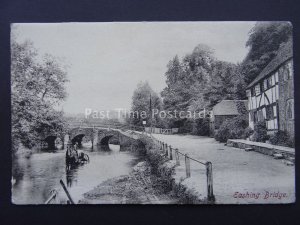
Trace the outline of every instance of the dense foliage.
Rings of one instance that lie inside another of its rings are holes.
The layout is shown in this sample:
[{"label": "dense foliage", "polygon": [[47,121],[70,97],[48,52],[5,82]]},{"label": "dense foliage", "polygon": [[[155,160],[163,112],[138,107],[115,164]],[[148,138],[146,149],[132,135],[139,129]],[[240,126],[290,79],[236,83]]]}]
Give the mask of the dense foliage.
[{"label": "dense foliage", "polygon": [[234,118],[225,120],[220,127],[215,135],[215,139],[218,141],[222,142],[226,142],[229,139],[244,139],[248,137],[251,133],[249,130],[248,126],[249,126],[247,117],[243,115],[242,115]]},{"label": "dense foliage", "polygon": [[254,126],[254,132],[252,138],[253,141],[260,142],[264,142],[269,139],[269,137],[267,133],[266,123],[263,121],[261,121],[257,123]]},{"label": "dense foliage", "polygon": [[37,59],[38,53],[31,42],[27,41],[23,43],[18,43],[13,37],[11,47],[11,92],[12,118],[12,134],[13,150],[16,151],[20,142],[26,147],[31,148],[39,144],[46,134],[51,131],[54,135],[60,135],[66,127],[66,123],[63,118],[63,113],[59,112],[54,109],[55,105],[66,98],[66,93],[64,84],[68,81],[66,78],[67,74],[65,70],[53,56],[49,55],[45,55],[40,61]]},{"label": "dense foliage", "polygon": [[[171,111],[186,111],[199,112],[205,108],[209,109],[221,100],[226,99],[238,99],[245,98],[244,90],[245,86],[240,70],[242,66],[226,62],[220,61],[215,58],[213,50],[208,46],[201,44],[196,47],[191,54],[188,54],[180,61],[177,55],[167,64],[167,72],[165,73],[167,86],[161,93],[163,100],[163,104],[164,110]],[[168,125],[172,128],[182,124],[182,129],[179,130],[183,132],[203,133],[203,129],[195,132],[195,127],[199,127],[199,121],[192,121],[184,119],[175,118],[168,121]]]},{"label": "dense foliage", "polygon": [[295,147],[294,138],[290,137],[287,132],[279,130],[280,131],[278,131],[271,135],[270,136],[269,140],[271,144],[276,145],[291,147]]},{"label": "dense foliage", "polygon": [[245,78],[246,83],[250,83],[274,57],[275,57],[280,46],[288,41],[292,38],[292,27],[291,23],[287,22],[258,22],[253,28],[250,32],[248,40],[245,46],[249,47],[249,51],[246,57],[243,62],[243,71]]},{"label": "dense foliage", "polygon": [[193,121],[193,127],[192,134],[196,135],[207,136],[210,134],[210,119],[208,118],[198,118]]},{"label": "dense foliage", "polygon": [[162,106],[161,105],[161,100],[157,93],[154,92],[150,86],[148,82],[140,82],[137,86],[137,87],[133,94],[132,99],[131,113],[128,115],[129,123],[132,124],[139,126],[143,126],[143,121],[146,121],[146,125],[149,126],[149,125],[161,127],[162,123],[161,120],[157,114],[155,114],[152,118],[152,114],[153,110],[157,110],[160,111]]}]

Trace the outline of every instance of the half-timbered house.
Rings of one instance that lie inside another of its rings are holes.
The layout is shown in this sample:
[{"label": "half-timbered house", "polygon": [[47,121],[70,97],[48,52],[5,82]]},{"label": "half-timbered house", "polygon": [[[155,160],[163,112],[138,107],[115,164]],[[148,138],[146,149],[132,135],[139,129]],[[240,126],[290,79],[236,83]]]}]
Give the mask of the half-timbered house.
[{"label": "half-timbered house", "polygon": [[254,125],[259,121],[265,121],[268,132],[270,134],[276,131],[281,130],[288,132],[292,136],[294,136],[294,85],[293,78],[294,74],[293,69],[293,54],[292,43],[288,42],[287,44],[280,48],[277,55],[247,87],[248,104],[249,114],[249,126],[254,129]]}]

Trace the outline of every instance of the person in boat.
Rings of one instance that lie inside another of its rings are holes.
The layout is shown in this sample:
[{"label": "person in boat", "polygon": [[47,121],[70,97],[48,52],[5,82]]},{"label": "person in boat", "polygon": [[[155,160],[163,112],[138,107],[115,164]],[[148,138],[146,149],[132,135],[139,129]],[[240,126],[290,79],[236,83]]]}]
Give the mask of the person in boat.
[{"label": "person in boat", "polygon": [[69,139],[67,146],[66,158],[66,162],[67,164],[71,164],[78,163],[79,158],[78,153],[71,141]]},{"label": "person in boat", "polygon": [[80,153],[79,154],[79,158],[80,162],[86,163],[84,162],[89,162],[89,156],[86,154],[82,152]]}]

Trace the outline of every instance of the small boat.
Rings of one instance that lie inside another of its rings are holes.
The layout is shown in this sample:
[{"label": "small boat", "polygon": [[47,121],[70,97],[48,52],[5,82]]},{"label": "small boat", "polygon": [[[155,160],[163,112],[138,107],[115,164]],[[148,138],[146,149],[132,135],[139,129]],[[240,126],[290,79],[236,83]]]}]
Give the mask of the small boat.
[{"label": "small boat", "polygon": [[66,164],[67,166],[72,165],[82,164],[90,162],[89,161],[89,156],[83,152],[78,153],[78,152],[75,148],[73,144],[69,141],[67,145],[66,158]]}]

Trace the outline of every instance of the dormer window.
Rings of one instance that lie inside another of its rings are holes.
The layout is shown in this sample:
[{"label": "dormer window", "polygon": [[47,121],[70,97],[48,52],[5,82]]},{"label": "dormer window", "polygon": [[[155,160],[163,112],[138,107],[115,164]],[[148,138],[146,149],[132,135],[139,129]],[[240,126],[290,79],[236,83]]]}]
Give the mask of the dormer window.
[{"label": "dormer window", "polygon": [[267,79],[265,79],[263,83],[264,89],[265,90],[269,89],[268,88]]},{"label": "dormer window", "polygon": [[255,86],[255,92],[256,96],[260,94],[261,92],[260,84],[259,84]]},{"label": "dormer window", "polygon": [[246,95],[247,97],[251,97],[251,90],[246,90]]},{"label": "dormer window", "polygon": [[251,95],[252,97],[255,96],[255,88],[253,88],[255,87],[251,88]]},{"label": "dormer window", "polygon": [[272,87],[273,83],[272,78],[272,76],[268,78],[267,81],[267,86],[268,88]]}]

